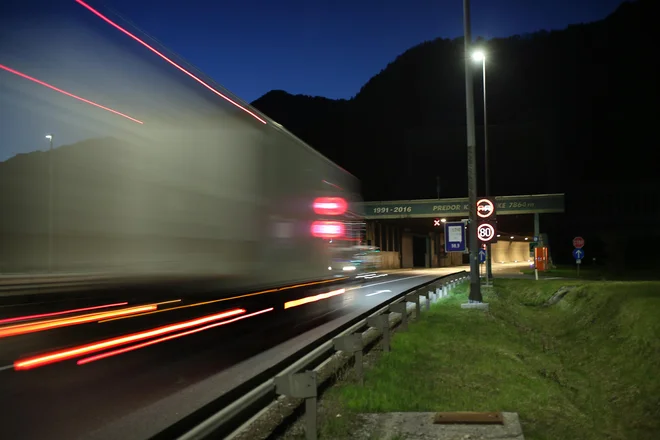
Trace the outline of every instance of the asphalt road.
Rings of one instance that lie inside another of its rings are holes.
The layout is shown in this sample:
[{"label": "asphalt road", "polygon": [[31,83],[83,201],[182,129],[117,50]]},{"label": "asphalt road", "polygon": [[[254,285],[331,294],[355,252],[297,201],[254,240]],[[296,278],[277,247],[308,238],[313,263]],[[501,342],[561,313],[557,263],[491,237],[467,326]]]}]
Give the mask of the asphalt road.
[{"label": "asphalt road", "polygon": [[[112,297],[81,297],[70,303],[63,301],[49,302],[45,296],[37,303],[0,307],[0,398],[3,402],[0,414],[0,437],[20,440],[91,438],[128,440],[149,438],[186,415],[219,397],[251,377],[272,367],[311,342],[399,293],[438,276],[459,271],[464,268],[448,268],[419,272],[403,271],[386,274],[359,284],[330,283],[237,298],[227,301],[197,304],[212,298],[180,298],[151,296],[137,300],[127,292],[125,297],[128,304],[79,312],[74,315],[106,312],[169,301],[177,301],[156,306],[166,311],[106,321],[95,318],[90,322],[24,334],[2,336],[2,331],[25,321],[2,323],[1,319],[110,304],[122,300],[121,294],[114,293]],[[160,337],[164,337],[252,313],[260,314],[227,324],[97,360],[89,357]],[[35,368],[17,371],[16,367],[22,361],[57,354],[81,347],[85,353]],[[106,347],[103,352],[88,345],[126,336],[137,335],[132,343]],[[314,297],[315,301],[284,309],[284,303]],[[245,312],[221,319],[217,314],[242,308]],[[63,318],[58,315],[38,318],[38,322]],[[159,335],[141,335],[153,329],[161,329]],[[94,361],[79,365],[81,358]]]}]

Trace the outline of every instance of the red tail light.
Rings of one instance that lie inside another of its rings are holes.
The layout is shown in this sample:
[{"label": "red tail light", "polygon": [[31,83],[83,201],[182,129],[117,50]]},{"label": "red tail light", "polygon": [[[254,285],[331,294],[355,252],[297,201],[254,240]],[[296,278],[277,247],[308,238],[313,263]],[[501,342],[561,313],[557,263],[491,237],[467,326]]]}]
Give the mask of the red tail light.
[{"label": "red tail light", "polygon": [[328,239],[333,238],[338,238],[344,236],[345,232],[345,228],[343,223],[335,221],[316,221],[312,223],[311,230],[312,235],[316,237]]},{"label": "red tail light", "polygon": [[314,200],[313,206],[315,214],[324,215],[339,215],[343,214],[347,211],[348,205],[344,199],[340,197],[319,197]]}]

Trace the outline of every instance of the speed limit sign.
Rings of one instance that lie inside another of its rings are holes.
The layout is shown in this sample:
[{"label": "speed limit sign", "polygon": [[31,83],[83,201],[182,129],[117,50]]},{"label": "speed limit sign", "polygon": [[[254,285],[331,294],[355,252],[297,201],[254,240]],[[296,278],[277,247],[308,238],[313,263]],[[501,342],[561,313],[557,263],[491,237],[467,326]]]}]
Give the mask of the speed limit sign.
[{"label": "speed limit sign", "polygon": [[487,223],[483,223],[478,225],[477,232],[478,239],[483,242],[488,242],[492,240],[495,236],[495,228],[491,224]]}]

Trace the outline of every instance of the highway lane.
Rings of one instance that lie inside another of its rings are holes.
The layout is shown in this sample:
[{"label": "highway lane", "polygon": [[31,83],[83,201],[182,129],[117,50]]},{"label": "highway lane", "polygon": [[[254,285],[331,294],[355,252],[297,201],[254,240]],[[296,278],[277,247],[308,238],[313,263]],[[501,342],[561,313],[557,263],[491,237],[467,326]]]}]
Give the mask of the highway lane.
[{"label": "highway lane", "polygon": [[[444,273],[455,272],[461,268],[449,268],[429,274],[406,272],[385,274],[360,286],[346,286],[345,291],[328,298],[284,310],[283,302],[339,291],[342,285],[313,286],[267,296],[273,301],[264,303],[264,296],[247,297],[230,301],[176,309],[166,312],[100,323],[96,322],[0,339],[0,367],[9,367],[0,372],[0,390],[4,411],[0,413],[0,432],[3,438],[22,439],[108,438],[143,439],[155,434],[188,413],[211,401],[255,374],[276,364],[313,340],[404,290]],[[276,309],[254,317],[78,366],[74,359],[26,371],[13,371],[10,362],[29,356],[191,320],[241,307],[251,314],[272,306]],[[176,303],[164,307],[182,307]]]}]

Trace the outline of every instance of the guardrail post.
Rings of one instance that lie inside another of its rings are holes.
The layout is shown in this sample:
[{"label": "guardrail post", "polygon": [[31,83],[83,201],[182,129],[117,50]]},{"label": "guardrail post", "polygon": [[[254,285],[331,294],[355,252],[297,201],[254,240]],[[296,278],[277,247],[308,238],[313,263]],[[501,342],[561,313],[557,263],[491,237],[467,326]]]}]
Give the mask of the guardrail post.
[{"label": "guardrail post", "polygon": [[429,289],[429,286],[426,286],[419,290],[419,296],[425,298],[425,302],[426,310],[430,310],[430,306],[431,296],[432,294]]},{"label": "guardrail post", "polygon": [[448,296],[448,283],[444,283],[442,287],[442,296],[444,297]]},{"label": "guardrail post", "polygon": [[407,324],[408,320],[407,313],[407,304],[405,300],[404,301],[392,304],[389,307],[390,311],[392,312],[401,314],[401,327],[403,331],[407,330]]},{"label": "guardrail post", "polygon": [[436,283],[426,286],[427,298],[429,303],[435,302],[435,299]]},{"label": "guardrail post", "polygon": [[317,440],[317,379],[316,372],[312,371],[305,371],[305,372],[289,375],[275,377],[274,381],[276,389],[276,393],[295,398],[301,398],[305,399],[305,436],[306,440]]},{"label": "guardrail post", "polygon": [[379,314],[381,315],[371,316],[367,318],[367,324],[371,327],[375,328],[382,332],[383,342],[383,352],[390,352],[390,339],[389,314]]},{"label": "guardrail post", "polygon": [[415,318],[418,319],[420,318],[421,314],[420,296],[418,292],[414,292],[407,295],[406,294],[405,300],[409,302],[411,302],[415,304],[416,310]]},{"label": "guardrail post", "polygon": [[354,356],[356,372],[360,384],[364,384],[363,363],[363,345],[362,334],[357,333],[347,335],[338,337],[333,339],[333,344],[336,350],[339,350]]}]

